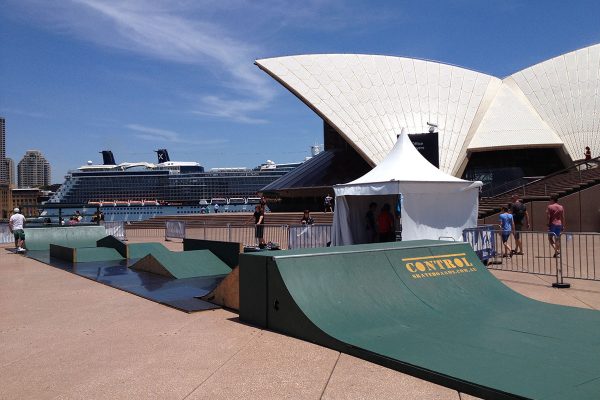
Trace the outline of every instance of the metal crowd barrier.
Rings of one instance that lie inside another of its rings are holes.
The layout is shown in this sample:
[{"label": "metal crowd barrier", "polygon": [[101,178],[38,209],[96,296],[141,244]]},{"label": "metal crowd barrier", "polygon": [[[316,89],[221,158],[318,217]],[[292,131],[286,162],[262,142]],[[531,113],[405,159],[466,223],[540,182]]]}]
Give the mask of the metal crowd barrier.
[{"label": "metal crowd barrier", "polygon": [[[471,245],[480,258],[491,269],[554,276],[556,280],[553,286],[560,287],[569,287],[564,282],[565,278],[592,280],[600,280],[600,266],[595,260],[596,253],[600,254],[600,233],[592,233],[564,232],[557,237],[553,233],[536,231],[524,231],[520,232],[523,254],[509,254],[508,257],[503,257],[504,253],[501,231],[498,226],[483,226],[475,228],[466,229],[463,233],[463,239]],[[555,250],[551,246],[549,240],[551,234],[560,244],[560,253],[555,257]],[[516,239],[512,233],[507,243],[512,250],[516,250]]]},{"label": "metal crowd barrier", "polygon": [[560,258],[562,273],[562,277],[567,278],[590,280],[600,280],[600,266],[595,260],[596,253],[600,254],[600,234],[596,233],[586,233],[564,232],[560,234],[561,251]]},{"label": "metal crowd barrier", "polygon": [[[185,232],[185,237],[198,239],[224,241],[238,242],[248,246],[253,246],[258,244],[258,240],[255,236],[255,225],[238,225],[228,224],[225,226],[206,225],[198,226],[187,226]],[[288,242],[289,230],[287,225],[272,225],[264,224],[264,232],[263,236],[266,242],[277,243],[281,249],[287,249]]]},{"label": "metal crowd barrier", "polygon": [[329,224],[314,224],[312,225],[307,225],[289,226],[288,243],[288,249],[304,248],[327,247],[331,241],[331,230],[332,226]]}]

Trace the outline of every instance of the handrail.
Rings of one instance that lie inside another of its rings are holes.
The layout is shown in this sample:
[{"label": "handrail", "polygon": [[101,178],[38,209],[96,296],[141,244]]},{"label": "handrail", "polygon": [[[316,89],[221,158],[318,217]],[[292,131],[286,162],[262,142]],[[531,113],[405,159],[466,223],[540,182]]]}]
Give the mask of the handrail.
[{"label": "handrail", "polygon": [[[558,175],[574,170],[583,165],[588,164],[596,164],[596,169],[600,163],[600,156],[588,160],[576,161],[574,164],[566,168],[554,172],[539,179],[534,180],[526,184],[517,186],[511,189],[487,198],[492,199],[500,197],[525,187],[551,178]],[[523,179],[522,177],[518,179]]]}]

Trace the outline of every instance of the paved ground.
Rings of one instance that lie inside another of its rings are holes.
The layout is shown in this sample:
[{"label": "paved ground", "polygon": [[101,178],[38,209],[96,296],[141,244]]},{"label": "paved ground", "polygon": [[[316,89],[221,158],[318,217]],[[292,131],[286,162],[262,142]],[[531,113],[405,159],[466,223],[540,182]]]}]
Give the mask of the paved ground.
[{"label": "paved ground", "polygon": [[[236,314],[223,310],[187,314],[8,252],[0,247],[0,399],[93,399],[97,398],[230,399],[472,399],[472,397],[322,347],[240,323]],[[496,270],[495,275],[516,291],[539,300],[580,307],[600,309],[600,282],[572,281],[573,287],[567,290],[551,289],[552,278]],[[181,243],[167,242],[170,249],[181,250]]]}]

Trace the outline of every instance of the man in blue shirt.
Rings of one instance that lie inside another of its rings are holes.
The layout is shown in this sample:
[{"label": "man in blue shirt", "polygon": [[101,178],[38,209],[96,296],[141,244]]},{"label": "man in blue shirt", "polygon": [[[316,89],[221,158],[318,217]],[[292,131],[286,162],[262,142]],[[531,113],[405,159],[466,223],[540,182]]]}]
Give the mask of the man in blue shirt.
[{"label": "man in blue shirt", "polygon": [[502,211],[499,217],[500,219],[500,223],[502,231],[502,240],[504,252],[502,257],[512,257],[512,250],[508,244],[508,240],[512,232],[514,235],[514,228],[513,215],[509,212],[507,207],[502,207]]}]

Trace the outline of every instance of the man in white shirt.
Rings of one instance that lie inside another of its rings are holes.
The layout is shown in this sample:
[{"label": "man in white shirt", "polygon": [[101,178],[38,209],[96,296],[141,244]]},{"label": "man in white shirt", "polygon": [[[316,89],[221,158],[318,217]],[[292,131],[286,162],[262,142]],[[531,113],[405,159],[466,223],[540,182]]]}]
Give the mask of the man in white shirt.
[{"label": "man in white shirt", "polygon": [[15,242],[16,252],[21,253],[25,252],[24,246],[25,238],[24,228],[25,222],[25,218],[20,212],[19,208],[14,208],[14,213],[9,220],[9,230],[14,234]]}]

